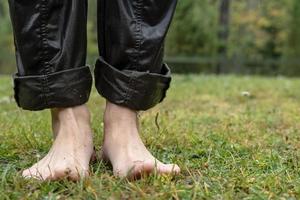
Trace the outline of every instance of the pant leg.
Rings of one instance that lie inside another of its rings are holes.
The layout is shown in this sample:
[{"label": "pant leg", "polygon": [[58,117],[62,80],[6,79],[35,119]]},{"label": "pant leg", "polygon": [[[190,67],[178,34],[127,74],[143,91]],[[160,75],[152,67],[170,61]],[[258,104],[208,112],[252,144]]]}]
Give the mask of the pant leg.
[{"label": "pant leg", "polygon": [[135,110],[145,110],[154,106],[165,98],[166,92],[169,87],[171,80],[170,70],[167,65],[163,63],[164,41],[178,0],[98,0],[98,29],[98,33],[100,57],[97,62],[95,70],[96,88],[100,94],[111,102],[128,107]]},{"label": "pant leg", "polygon": [[28,110],[41,110],[47,108],[76,106],[84,103],[88,100],[92,83],[92,78],[90,70],[86,63],[86,32],[87,10],[87,0],[9,0],[10,11],[14,34],[18,72],[14,76],[15,99],[19,106]]}]

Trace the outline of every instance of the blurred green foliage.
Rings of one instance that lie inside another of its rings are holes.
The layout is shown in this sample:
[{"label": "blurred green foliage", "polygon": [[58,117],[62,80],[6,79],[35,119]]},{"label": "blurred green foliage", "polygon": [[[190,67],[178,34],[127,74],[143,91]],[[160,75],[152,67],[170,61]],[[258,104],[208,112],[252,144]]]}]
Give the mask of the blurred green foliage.
[{"label": "blurred green foliage", "polygon": [[[230,7],[229,36],[226,45],[226,55],[229,63],[227,71],[238,73],[278,74],[291,75],[300,75],[300,0],[270,0],[266,1],[258,0],[230,0]],[[173,67],[174,71],[187,72],[197,71],[206,72],[214,72],[219,59],[218,50],[222,42],[218,37],[219,32],[221,27],[219,22],[220,12],[220,3],[224,0],[179,0],[177,10],[166,43],[166,57]],[[10,72],[14,70],[14,50],[7,1],[0,1],[0,72]],[[96,18],[97,12],[96,0],[89,0],[89,19],[87,28],[88,30],[88,63],[93,64],[98,55],[97,44],[97,29]]]}]

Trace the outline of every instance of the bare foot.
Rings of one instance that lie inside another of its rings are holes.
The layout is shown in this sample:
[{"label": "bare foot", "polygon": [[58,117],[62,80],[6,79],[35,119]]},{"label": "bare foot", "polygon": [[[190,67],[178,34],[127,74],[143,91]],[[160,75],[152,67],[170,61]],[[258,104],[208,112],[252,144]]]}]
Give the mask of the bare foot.
[{"label": "bare foot", "polygon": [[35,164],[30,168],[23,171],[22,176],[26,178],[33,178],[41,180],[57,180],[65,178],[75,181],[80,179],[81,177],[85,177],[89,175],[89,164],[93,151],[92,131],[90,125],[90,115],[86,105],[76,106],[78,107],[51,109],[52,119],[52,127],[55,140],[52,147],[47,155],[42,160]]},{"label": "bare foot", "polygon": [[159,174],[176,174],[180,172],[180,168],[175,164],[164,164],[151,155],[151,154],[146,148],[139,135],[138,126],[137,112],[111,103],[107,101],[106,108],[104,115],[104,136],[103,151],[102,151],[104,159],[109,160],[113,167],[114,176],[122,177],[126,177],[130,179],[134,179],[139,178],[143,175],[147,175],[155,171]]}]

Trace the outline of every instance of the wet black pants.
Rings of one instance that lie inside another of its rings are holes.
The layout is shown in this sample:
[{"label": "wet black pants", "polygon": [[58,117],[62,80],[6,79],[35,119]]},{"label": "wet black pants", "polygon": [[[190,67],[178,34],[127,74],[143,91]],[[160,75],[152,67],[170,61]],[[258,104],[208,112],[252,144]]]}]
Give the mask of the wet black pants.
[{"label": "wet black pants", "polygon": [[[87,33],[86,29],[87,19],[87,0],[9,0],[10,10],[14,33],[18,71],[14,76],[15,99],[19,106],[27,110],[39,110],[58,107],[69,107],[83,104],[88,101],[92,84],[92,76],[89,68],[86,64]],[[99,93],[111,102],[137,110],[145,110],[151,108],[164,99],[171,80],[170,71],[167,65],[163,63],[164,42],[176,5],[177,0],[98,0],[98,35],[100,56],[96,63],[94,74],[96,87]]]}]

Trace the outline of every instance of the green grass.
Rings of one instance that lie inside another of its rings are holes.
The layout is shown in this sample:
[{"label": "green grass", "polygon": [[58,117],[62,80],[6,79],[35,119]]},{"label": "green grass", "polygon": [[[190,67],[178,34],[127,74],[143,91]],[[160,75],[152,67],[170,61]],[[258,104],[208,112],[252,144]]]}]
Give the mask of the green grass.
[{"label": "green grass", "polygon": [[[250,77],[218,76],[175,75],[166,100],[155,108],[141,114],[142,136],[148,148],[162,161],[178,163],[182,169],[182,175],[174,177],[151,176],[143,180],[132,182],[114,178],[110,168],[101,162],[92,165],[92,175],[89,179],[76,183],[64,181],[43,183],[31,180],[25,180],[20,177],[20,170],[30,166],[41,157],[46,154],[51,144],[50,118],[49,111],[37,112],[23,111],[17,108],[13,100],[12,82],[8,76],[0,79],[0,199],[281,199],[300,199],[300,79]],[[95,143],[98,150],[101,144],[102,130],[102,114],[104,107],[104,100],[93,90],[89,104],[92,111],[93,126]],[[249,92],[250,96],[242,95],[243,91]]]}]

